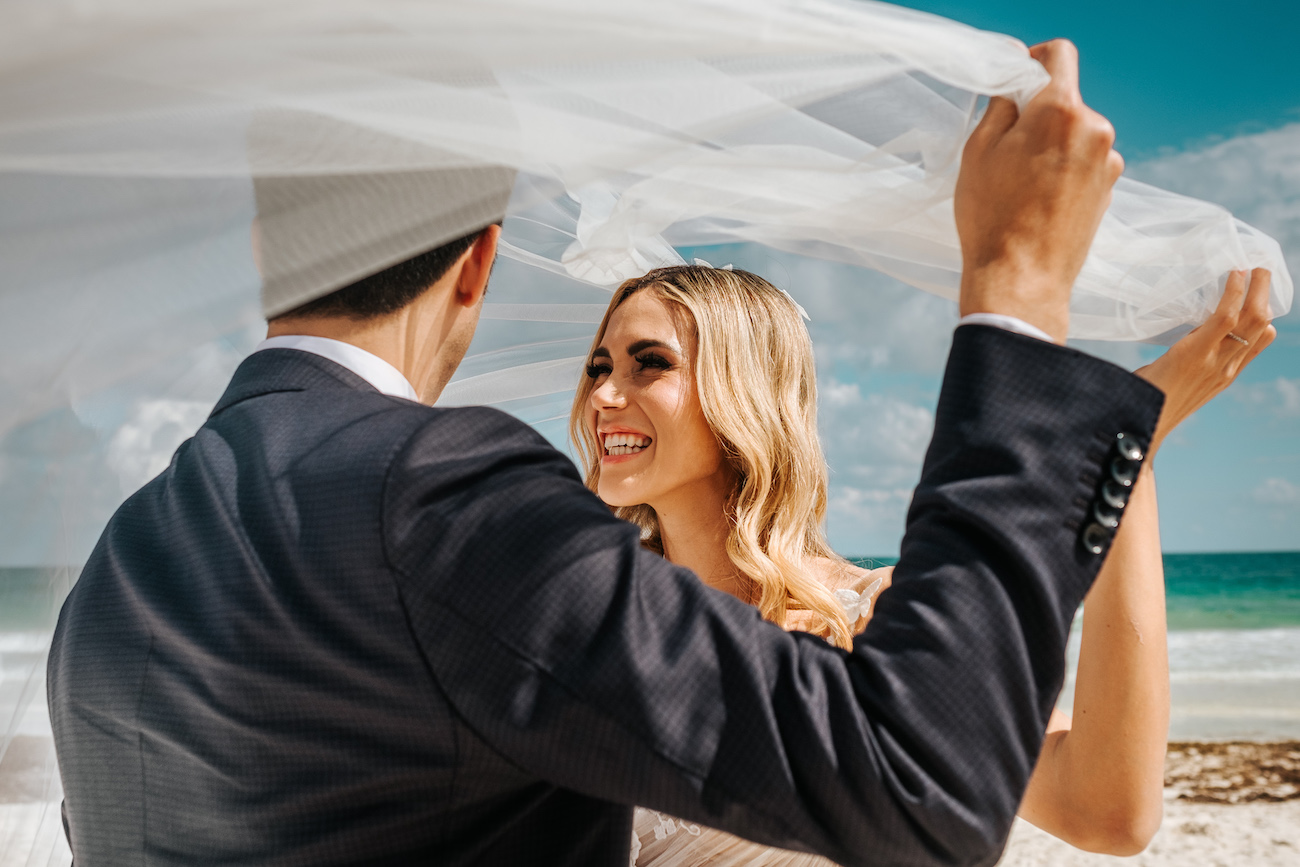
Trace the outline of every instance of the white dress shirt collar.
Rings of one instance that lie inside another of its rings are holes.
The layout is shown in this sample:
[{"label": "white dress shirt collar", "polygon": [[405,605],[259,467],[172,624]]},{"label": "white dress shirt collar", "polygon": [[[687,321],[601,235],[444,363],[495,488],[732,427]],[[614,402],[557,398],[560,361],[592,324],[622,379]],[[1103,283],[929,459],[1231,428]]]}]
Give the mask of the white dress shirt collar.
[{"label": "white dress shirt collar", "polygon": [[321,337],[304,335],[287,335],[264,339],[253,352],[269,349],[292,349],[311,353],[328,359],[346,368],[366,381],[382,393],[419,402],[419,397],[410,383],[398,369],[379,357],[354,345],[345,342]]}]

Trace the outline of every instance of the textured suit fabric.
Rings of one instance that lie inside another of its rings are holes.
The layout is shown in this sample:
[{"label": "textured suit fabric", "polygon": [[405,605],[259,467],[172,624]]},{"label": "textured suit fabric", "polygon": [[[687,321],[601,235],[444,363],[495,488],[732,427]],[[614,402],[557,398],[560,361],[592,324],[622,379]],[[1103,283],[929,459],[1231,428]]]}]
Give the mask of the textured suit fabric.
[{"label": "textured suit fabric", "polygon": [[779,846],[820,852],[846,864],[990,864],[998,859],[1063,678],[1067,626],[1102,562],[1079,546],[1079,530],[1111,439],[1122,430],[1147,443],[1162,404],[1159,392],[1117,367],[1063,348],[980,325],[958,328],[927,457],[892,586],[851,654],[762,622],[754,610],[640,548],[637,529],[619,521],[583,487],[574,466],[530,428],[490,408],[434,409],[380,394],[332,361],[289,350],[260,351],[244,362],[205,426],[179,449],[168,469],[127,501],[113,517],[63,609],[50,658],[48,692],[77,865],[626,864],[634,802]]}]

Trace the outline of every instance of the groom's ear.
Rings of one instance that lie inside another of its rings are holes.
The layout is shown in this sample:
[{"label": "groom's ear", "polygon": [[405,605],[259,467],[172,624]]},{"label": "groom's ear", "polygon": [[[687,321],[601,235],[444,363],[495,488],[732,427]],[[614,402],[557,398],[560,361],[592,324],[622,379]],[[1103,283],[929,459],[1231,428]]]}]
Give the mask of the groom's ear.
[{"label": "groom's ear", "polygon": [[466,307],[478,306],[485,294],[496,255],[501,229],[500,224],[493,224],[485,228],[464,255],[455,284],[455,301]]}]

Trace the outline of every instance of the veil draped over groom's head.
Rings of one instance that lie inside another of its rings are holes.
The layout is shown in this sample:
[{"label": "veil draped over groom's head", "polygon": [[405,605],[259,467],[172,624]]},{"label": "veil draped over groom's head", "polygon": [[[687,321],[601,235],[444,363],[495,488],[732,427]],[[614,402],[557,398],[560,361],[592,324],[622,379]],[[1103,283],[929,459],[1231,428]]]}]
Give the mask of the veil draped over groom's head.
[{"label": "veil draped over groom's head", "polygon": [[[262,309],[267,319],[275,318],[386,269],[465,238],[504,218],[516,174],[513,168],[475,164],[461,155],[317,114],[281,109],[256,113],[246,136],[257,210],[255,238],[257,264],[262,276]],[[317,151],[311,165],[330,165],[330,153],[338,153],[348,169],[337,174],[280,172],[279,167],[300,164],[303,150]],[[357,173],[356,154],[371,154],[375,171]],[[399,170],[384,170],[387,165],[405,166]]]}]

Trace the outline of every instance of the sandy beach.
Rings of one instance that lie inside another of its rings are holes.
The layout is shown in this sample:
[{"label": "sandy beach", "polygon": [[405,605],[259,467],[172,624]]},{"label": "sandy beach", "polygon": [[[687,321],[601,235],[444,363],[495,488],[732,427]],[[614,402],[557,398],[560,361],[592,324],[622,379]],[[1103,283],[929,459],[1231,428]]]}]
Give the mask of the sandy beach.
[{"label": "sandy beach", "polygon": [[1171,742],[1166,762],[1164,822],[1153,841],[1141,855],[1123,858],[1087,853],[1062,842],[1018,819],[1001,863],[1002,867],[1100,867],[1107,865],[1137,865],[1153,867],[1300,867],[1300,741],[1273,743],[1227,743]]},{"label": "sandy beach", "polygon": [[1137,865],[1141,867],[1298,867],[1300,863],[1300,799],[1283,802],[1253,802],[1242,804],[1201,804],[1178,801],[1167,802],[1163,825],[1146,851],[1135,856],[1123,858],[1089,853],[1076,849],[1018,819],[1000,867],[1105,867],[1109,865]]}]

